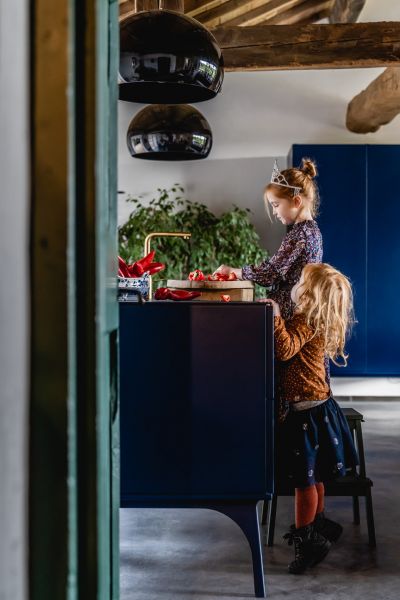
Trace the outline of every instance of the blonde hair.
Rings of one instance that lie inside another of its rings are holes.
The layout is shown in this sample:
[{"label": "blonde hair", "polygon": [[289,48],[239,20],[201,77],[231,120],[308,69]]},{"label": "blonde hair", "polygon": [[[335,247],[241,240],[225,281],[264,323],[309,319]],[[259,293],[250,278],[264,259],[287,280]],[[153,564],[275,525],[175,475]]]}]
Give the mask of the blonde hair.
[{"label": "blonde hair", "polygon": [[[317,168],[315,162],[308,158],[303,158],[301,166],[294,168],[285,169],[281,173],[285,178],[289,185],[300,188],[300,194],[309,204],[312,217],[318,216],[318,211],[320,202],[318,188],[314,180],[317,175]],[[264,190],[264,198],[268,213],[270,216],[269,207],[267,196],[268,191],[272,191],[278,197],[290,200],[294,197],[294,193],[293,189],[273,183],[269,183]]]},{"label": "blonde hair", "polygon": [[[301,312],[305,317],[308,325],[315,331],[315,335],[323,335],[325,352],[337,366],[346,366],[348,357],[344,349],[346,337],[355,321],[353,310],[353,297],[351,284],[348,278],[330,265],[325,263],[307,264],[303,269],[303,282],[298,289],[299,297],[295,312]],[[340,365],[336,360],[340,358],[344,361]]]}]

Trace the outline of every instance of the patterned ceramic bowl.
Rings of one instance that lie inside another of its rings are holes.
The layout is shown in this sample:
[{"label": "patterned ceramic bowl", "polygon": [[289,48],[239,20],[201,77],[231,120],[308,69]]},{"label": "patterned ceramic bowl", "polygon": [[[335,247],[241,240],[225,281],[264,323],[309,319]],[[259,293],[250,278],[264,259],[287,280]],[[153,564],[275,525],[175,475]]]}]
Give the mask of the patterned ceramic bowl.
[{"label": "patterned ceramic bowl", "polygon": [[135,291],[139,291],[144,300],[148,300],[149,296],[149,276],[146,272],[142,277],[132,278],[126,278],[118,277],[118,300],[121,301],[133,301],[133,302],[137,301],[138,297]]}]

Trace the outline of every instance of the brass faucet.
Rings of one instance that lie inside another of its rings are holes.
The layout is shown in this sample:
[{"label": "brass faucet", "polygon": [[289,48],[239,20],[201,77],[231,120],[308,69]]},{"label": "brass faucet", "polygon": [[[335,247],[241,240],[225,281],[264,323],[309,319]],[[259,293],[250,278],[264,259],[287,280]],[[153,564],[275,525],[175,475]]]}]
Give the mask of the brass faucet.
[{"label": "brass faucet", "polygon": [[[144,246],[144,256],[150,253],[150,246],[152,238],[159,237],[180,237],[187,240],[191,237],[191,233],[185,232],[154,232],[147,235],[145,239]],[[149,300],[153,299],[152,298],[152,278],[153,277],[149,276]]]}]

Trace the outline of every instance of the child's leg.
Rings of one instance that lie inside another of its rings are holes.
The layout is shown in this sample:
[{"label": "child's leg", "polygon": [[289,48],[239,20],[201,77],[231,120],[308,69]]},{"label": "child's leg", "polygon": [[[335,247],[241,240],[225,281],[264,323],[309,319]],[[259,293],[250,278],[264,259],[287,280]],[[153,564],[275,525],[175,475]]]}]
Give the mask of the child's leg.
[{"label": "child's leg", "polygon": [[313,523],[316,515],[318,503],[318,493],[315,485],[304,488],[295,488],[295,524],[297,529]]},{"label": "child's leg", "polygon": [[315,484],[315,485],[318,496],[318,501],[316,513],[318,514],[324,511],[324,502],[325,490],[324,485],[321,481]]},{"label": "child's leg", "polygon": [[295,554],[295,559],[288,566],[289,573],[299,574],[323,560],[330,548],[330,542],[316,531],[313,524],[315,519],[318,502],[318,493],[315,485],[302,488],[295,488],[295,528],[285,535],[284,538],[289,540],[288,544],[294,544]]},{"label": "child's leg", "polygon": [[331,542],[336,542],[339,538],[343,530],[341,525],[325,517],[324,512],[324,496],[325,492],[324,485],[321,481],[315,485],[318,496],[317,510],[316,517],[314,524],[315,529],[326,538]]}]

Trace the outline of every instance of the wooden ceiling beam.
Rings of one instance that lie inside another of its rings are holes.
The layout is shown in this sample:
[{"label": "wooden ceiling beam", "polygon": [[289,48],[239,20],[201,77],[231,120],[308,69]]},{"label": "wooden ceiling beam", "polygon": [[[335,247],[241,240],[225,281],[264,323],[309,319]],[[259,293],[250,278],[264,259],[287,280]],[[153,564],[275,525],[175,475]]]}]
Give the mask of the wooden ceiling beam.
[{"label": "wooden ceiling beam", "polygon": [[159,0],[159,7],[160,9],[171,10],[177,12],[184,12],[184,0]]},{"label": "wooden ceiling beam", "polygon": [[119,7],[119,20],[120,22],[139,12],[162,9],[172,10],[178,12],[184,12],[184,0],[124,0],[120,0]]},{"label": "wooden ceiling beam", "polygon": [[119,4],[119,17],[120,21],[125,19],[134,14],[138,12],[152,10],[157,10],[159,5],[158,0],[125,0]]},{"label": "wooden ceiling beam", "polygon": [[246,21],[249,16],[263,13],[267,13],[273,15],[296,4],[301,0],[230,0],[220,5],[202,12],[198,17],[207,28],[212,28],[226,24],[231,25],[241,25]]},{"label": "wooden ceiling beam", "polygon": [[400,67],[392,67],[387,69],[377,78],[363,91],[359,94],[349,103],[346,118],[346,125],[349,130],[356,133],[368,133],[377,131],[381,126],[386,124],[393,120],[400,112]]},{"label": "wooden ceiling beam", "polygon": [[[269,0],[252,0],[248,1],[238,0],[229,0],[215,7],[209,8],[201,13],[198,17],[205,26],[211,28],[223,25],[229,23],[235,19],[239,18],[254,9],[264,6],[269,3]],[[239,23],[231,23],[235,25]]]},{"label": "wooden ceiling beam", "polygon": [[204,12],[223,5],[227,3],[230,0],[185,0],[185,13],[192,17],[200,19],[202,18],[197,16]]},{"label": "wooden ceiling beam", "polygon": [[369,23],[295,26],[297,25],[268,25],[249,27],[220,27],[212,31],[223,51],[225,67],[227,71],[322,69],[400,66],[400,22],[395,22]]},{"label": "wooden ceiling beam", "polygon": [[331,23],[345,23],[356,22],[367,0],[334,0],[331,12],[329,19]]},{"label": "wooden ceiling beam", "polygon": [[330,9],[326,10],[324,10],[320,12],[316,13],[310,17],[301,20],[296,22],[296,25],[301,26],[307,25],[309,24],[316,23],[322,19],[329,17],[330,11]]},{"label": "wooden ceiling beam", "polygon": [[303,0],[261,0],[249,2],[236,2],[236,0],[231,1],[231,11],[228,10],[229,4],[226,7],[224,13],[219,14],[211,12],[201,16],[201,20],[207,27],[212,28],[222,25],[233,26],[237,25],[242,26],[256,25],[268,20],[290,9]]},{"label": "wooden ceiling beam", "polygon": [[284,25],[298,24],[307,20],[310,22],[316,21],[321,18],[320,14],[322,13],[327,17],[330,13],[332,4],[332,0],[306,0],[298,4],[291,9],[273,18],[268,21],[269,24]]}]

